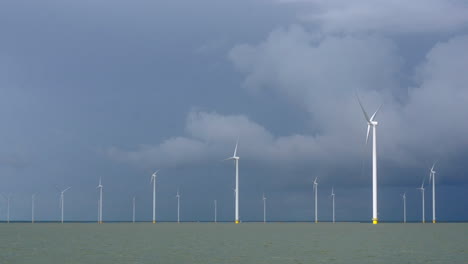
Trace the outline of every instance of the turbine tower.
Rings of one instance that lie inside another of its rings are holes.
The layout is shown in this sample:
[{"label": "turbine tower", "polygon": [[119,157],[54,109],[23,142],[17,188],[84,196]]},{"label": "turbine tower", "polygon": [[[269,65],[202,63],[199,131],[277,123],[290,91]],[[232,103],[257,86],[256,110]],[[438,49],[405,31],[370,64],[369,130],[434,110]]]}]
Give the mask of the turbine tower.
[{"label": "turbine tower", "polygon": [[380,106],[370,118],[369,117],[357,95],[357,99],[361,108],[365,118],[368,124],[367,130],[366,143],[367,145],[371,126],[372,128],[373,137],[372,156],[372,179],[373,201],[373,207],[372,205],[373,211],[372,220],[373,224],[378,224],[378,220],[377,191],[377,161],[376,138],[376,126],[379,124],[374,119],[381,106]]},{"label": "turbine tower", "polygon": [[177,223],[180,223],[180,197],[179,190],[177,190],[176,199],[177,197]]},{"label": "turbine tower", "polygon": [[34,223],[35,219],[34,217],[35,211],[35,201],[36,193],[33,193],[31,199],[32,197],[32,206],[31,211],[32,209],[31,214],[32,212],[31,217],[31,223]]},{"label": "turbine tower", "polygon": [[318,223],[317,204],[317,198],[318,186],[317,177],[316,177],[313,183],[313,188],[315,195],[315,223]]},{"label": "turbine tower", "polygon": [[10,223],[10,206],[11,194],[6,195],[2,194],[2,195],[7,202],[7,223]]},{"label": "turbine tower", "polygon": [[156,181],[157,173],[160,171],[158,170],[154,172],[151,177],[150,183],[153,183],[153,224],[156,223]]},{"label": "turbine tower", "polygon": [[226,159],[224,160],[234,160],[235,162],[235,184],[236,186],[234,192],[235,190],[235,223],[238,224],[239,222],[239,190],[238,167],[239,157],[237,156],[238,138],[237,140],[233,156]]},{"label": "turbine tower", "polygon": [[132,223],[135,223],[135,197],[133,197],[133,210],[132,219]]},{"label": "turbine tower", "polygon": [[99,210],[98,213],[98,223],[101,224],[102,224],[102,203],[103,187],[101,181],[101,176],[99,179],[99,186],[98,184],[97,189],[99,189],[100,193],[98,205]]},{"label": "turbine tower", "polygon": [[334,188],[332,187],[331,195],[330,195],[332,199],[332,222],[335,223],[335,197]]},{"label": "turbine tower", "polygon": [[436,172],[434,169],[435,166],[437,162],[435,162],[431,168],[430,170],[430,174],[429,181],[433,180],[432,181],[432,205],[433,223],[436,223],[436,214],[435,197],[436,197],[435,192],[435,176]]},{"label": "turbine tower", "polygon": [[57,188],[60,192],[60,201],[61,217],[61,222],[63,225],[64,219],[64,194],[67,190],[71,188],[72,187],[67,187],[67,188],[61,191]]},{"label": "turbine tower", "polygon": [[217,200],[214,200],[214,222],[217,223]]},{"label": "turbine tower", "polygon": [[263,204],[263,222],[266,223],[266,198],[264,192],[263,194],[263,198],[262,196]]},{"label": "turbine tower", "polygon": [[422,198],[422,223],[425,223],[425,194],[424,181],[424,179],[420,188],[416,188],[420,190],[421,190]]},{"label": "turbine tower", "polygon": [[403,200],[403,220],[405,224],[406,222],[406,192],[401,195]]}]

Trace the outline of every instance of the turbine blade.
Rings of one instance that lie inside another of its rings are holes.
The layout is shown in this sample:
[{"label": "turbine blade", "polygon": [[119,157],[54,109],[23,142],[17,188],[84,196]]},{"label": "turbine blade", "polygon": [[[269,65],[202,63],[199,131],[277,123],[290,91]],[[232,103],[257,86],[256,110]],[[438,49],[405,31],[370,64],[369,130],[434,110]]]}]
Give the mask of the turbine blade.
[{"label": "turbine blade", "polygon": [[371,117],[370,120],[373,121],[376,115],[381,108],[382,107],[382,103]]},{"label": "turbine blade", "polygon": [[356,92],[356,97],[361,108],[363,113],[366,120],[366,121],[370,123],[371,121],[371,120],[365,110],[360,100],[358,95],[357,94]]},{"label": "turbine blade", "polygon": [[238,136],[236,143],[233,157],[236,157],[238,145],[239,138]]},{"label": "turbine blade", "polygon": [[63,193],[70,189],[72,187],[67,187],[64,191],[63,189]]},{"label": "turbine blade", "polygon": [[367,145],[368,141],[370,130],[370,125],[368,125],[367,129],[366,142]]}]

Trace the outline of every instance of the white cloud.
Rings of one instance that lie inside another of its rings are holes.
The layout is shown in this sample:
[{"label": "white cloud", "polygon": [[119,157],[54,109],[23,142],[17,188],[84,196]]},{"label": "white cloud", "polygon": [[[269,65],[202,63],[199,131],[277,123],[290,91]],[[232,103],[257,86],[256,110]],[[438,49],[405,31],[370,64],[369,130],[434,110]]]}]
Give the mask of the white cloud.
[{"label": "white cloud", "polygon": [[[417,87],[399,87],[399,79],[403,73],[403,61],[391,40],[373,36],[322,36],[320,39],[296,25],[286,29],[280,29],[271,33],[266,40],[256,45],[241,44],[231,50],[229,57],[236,67],[245,74],[244,87],[255,90],[270,89],[291,99],[292,105],[301,107],[310,113],[312,126],[316,127],[322,137],[318,142],[323,155],[329,154],[330,159],[345,160],[347,156],[340,153],[353,154],[362,142],[359,138],[365,134],[365,123],[354,96],[354,90],[359,90],[364,103],[370,113],[381,103],[385,104],[378,116],[379,149],[381,158],[403,166],[421,166],[421,160],[440,158],[442,154],[457,151],[468,143],[468,125],[461,121],[468,113],[468,101],[467,76],[464,72],[468,67],[467,36],[457,37],[445,43],[439,43],[427,55],[427,59],[418,68],[419,83]],[[396,100],[393,96],[395,90],[408,90],[408,94],[402,102]]]},{"label": "white cloud", "polygon": [[302,135],[295,135],[284,137],[275,137],[263,127],[242,115],[221,115],[216,113],[198,112],[190,112],[186,121],[186,136],[170,138],[156,146],[143,145],[134,150],[125,150],[115,147],[108,150],[108,155],[117,160],[128,162],[141,166],[171,167],[209,161],[218,161],[232,155],[236,139],[239,135],[239,155],[244,159],[274,164],[289,162],[302,162],[309,159],[311,155],[317,154],[318,150],[314,138]]},{"label": "white cloud", "polygon": [[416,0],[412,1],[396,0],[391,1],[385,0],[356,0],[352,1],[342,0],[281,0],[278,2],[287,3],[311,3],[310,12],[306,15],[301,16],[302,20],[319,24],[324,32],[361,32],[365,31],[406,32],[414,33],[419,32],[452,32],[464,28],[468,25],[468,4],[466,1],[448,0]]}]

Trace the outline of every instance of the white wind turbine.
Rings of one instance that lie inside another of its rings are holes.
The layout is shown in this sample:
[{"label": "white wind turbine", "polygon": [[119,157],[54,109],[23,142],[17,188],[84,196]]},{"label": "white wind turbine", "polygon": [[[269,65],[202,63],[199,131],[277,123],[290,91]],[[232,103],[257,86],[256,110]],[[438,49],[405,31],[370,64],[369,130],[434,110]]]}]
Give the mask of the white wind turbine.
[{"label": "white wind turbine", "polygon": [[318,223],[317,204],[317,200],[318,186],[317,177],[316,177],[313,183],[313,188],[315,195],[315,223]]},{"label": "white wind turbine", "polygon": [[434,169],[435,166],[437,162],[435,162],[431,168],[430,170],[430,174],[429,181],[433,180],[432,181],[432,203],[433,207],[432,209],[433,219],[433,223],[436,223],[436,214],[435,197],[435,176],[436,172]]},{"label": "white wind turbine", "polygon": [[214,222],[217,223],[217,200],[214,200]]},{"label": "white wind turbine", "polygon": [[154,172],[151,177],[150,183],[153,183],[153,224],[156,223],[156,183],[157,173],[160,171],[158,170]]},{"label": "white wind turbine", "polygon": [[10,223],[10,206],[11,194],[6,195],[2,194],[2,195],[7,202],[7,223]]},{"label": "white wind turbine", "polygon": [[335,197],[334,188],[332,187],[331,195],[330,195],[332,199],[332,222],[335,223]]},{"label": "white wind turbine", "polygon": [[64,221],[64,194],[67,190],[71,188],[72,187],[67,187],[67,188],[61,191],[57,188],[60,192],[60,199],[59,204],[60,202],[61,216],[61,223],[65,222]]},{"label": "white wind turbine", "polygon": [[132,219],[132,223],[135,223],[135,205],[136,207],[135,201],[135,197],[133,197],[133,210]]},{"label": "white wind turbine", "polygon": [[177,223],[180,223],[180,197],[179,190],[177,190],[176,199],[177,197]]},{"label": "white wind turbine", "polygon": [[405,224],[406,222],[406,192],[401,195],[403,200],[403,219]]},{"label": "white wind turbine", "polygon": [[425,223],[425,194],[424,181],[424,179],[420,188],[416,188],[420,190],[421,190],[422,198],[422,223]]},{"label": "white wind turbine", "polygon": [[236,176],[235,179],[236,183],[235,192],[235,223],[238,224],[239,222],[239,191],[238,166],[239,158],[237,155],[238,140],[237,140],[233,156],[226,159],[224,160],[233,160],[235,161],[235,165],[236,173],[235,171]]},{"label": "white wind turbine", "polygon": [[266,198],[264,192],[263,194],[263,198],[262,196],[263,204],[263,222],[266,223]]},{"label": "white wind turbine", "polygon": [[364,108],[357,95],[356,95],[360,106],[366,120],[368,124],[367,130],[366,143],[367,144],[371,126],[372,128],[373,135],[372,158],[372,179],[373,201],[373,211],[372,220],[373,224],[378,224],[377,195],[377,161],[376,138],[376,126],[379,124],[374,119],[381,106],[380,106],[370,118],[369,117]]},{"label": "white wind turbine", "polygon": [[98,215],[98,223],[101,224],[102,224],[102,204],[103,186],[101,182],[101,176],[99,179],[99,185],[95,188],[99,189],[100,194],[99,198],[98,207],[99,210]]},{"label": "white wind turbine", "polygon": [[31,214],[32,212],[31,217],[31,223],[34,223],[35,219],[35,201],[36,193],[33,193],[31,199],[32,197],[31,203],[32,201]]}]

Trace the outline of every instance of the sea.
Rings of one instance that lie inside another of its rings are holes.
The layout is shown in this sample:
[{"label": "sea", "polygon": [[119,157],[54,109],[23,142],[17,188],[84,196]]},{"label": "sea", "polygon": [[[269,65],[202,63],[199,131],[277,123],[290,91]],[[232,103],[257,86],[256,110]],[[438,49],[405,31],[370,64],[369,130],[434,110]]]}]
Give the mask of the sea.
[{"label": "sea", "polygon": [[405,223],[383,223],[376,225],[365,223],[197,223],[190,222],[176,223],[156,223],[139,222],[135,223],[33,223],[0,223],[0,264],[19,263],[49,264],[54,263],[66,264],[79,263],[113,264],[144,263],[198,263],[202,264],[217,263],[261,264],[266,263],[399,263],[442,263],[447,264],[468,263],[468,223]]}]

